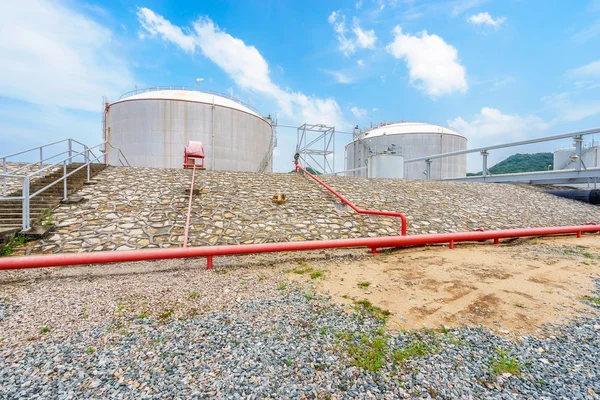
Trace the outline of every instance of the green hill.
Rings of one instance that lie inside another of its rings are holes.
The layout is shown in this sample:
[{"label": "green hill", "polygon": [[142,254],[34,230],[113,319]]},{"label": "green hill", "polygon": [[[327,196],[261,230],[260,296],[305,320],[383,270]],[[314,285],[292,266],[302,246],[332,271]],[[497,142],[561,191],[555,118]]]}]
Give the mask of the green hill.
[{"label": "green hill", "polygon": [[[553,164],[553,153],[546,153],[524,154],[517,153],[500,162],[489,169],[491,174],[502,174],[541,171],[545,171],[548,170],[548,166]],[[483,173],[480,172],[476,173],[467,173],[467,176],[473,176],[480,175]]]},{"label": "green hill", "polygon": [[[310,174],[315,175],[322,175],[322,173],[313,169],[314,168],[308,167],[306,169]],[[293,170],[288,173],[295,173],[295,170]],[[300,171],[298,172],[302,173],[304,172]]]}]

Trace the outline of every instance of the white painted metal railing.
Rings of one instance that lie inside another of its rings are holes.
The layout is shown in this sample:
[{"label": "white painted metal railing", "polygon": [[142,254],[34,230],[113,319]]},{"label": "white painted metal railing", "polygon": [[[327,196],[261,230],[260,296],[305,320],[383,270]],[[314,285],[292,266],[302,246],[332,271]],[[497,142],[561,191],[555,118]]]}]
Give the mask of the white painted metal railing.
[{"label": "white painted metal railing", "polygon": [[[105,154],[96,155],[92,150],[97,149],[102,152],[107,144],[118,152],[118,159],[121,164],[125,165],[121,159],[122,155],[128,166],[129,163],[122,152],[106,141],[91,147],[89,147],[73,139],[66,139],[60,141],[22,151],[1,157],[3,169],[1,175],[3,182],[3,194],[0,201],[11,201],[18,200],[22,201],[22,230],[29,229],[31,225],[30,216],[30,203],[31,199],[53,186],[62,181],[63,183],[63,199],[67,198],[68,191],[67,180],[68,177],[85,168],[87,169],[87,182],[89,182],[91,177],[91,164],[96,163],[101,159],[105,157]],[[30,183],[32,178],[36,176],[42,176],[46,173],[60,169],[62,167],[63,175],[34,193],[30,194]],[[7,159],[35,151],[39,151],[39,161],[32,162],[11,171],[7,171]],[[7,179],[14,179],[21,180],[21,196],[7,196]],[[49,157],[44,158],[44,148],[55,145],[67,142],[68,150],[60,152]],[[73,163],[75,159],[80,157],[84,159],[81,166],[67,173],[67,165]],[[69,156],[51,164],[47,162],[65,154]],[[73,148],[73,144],[78,144],[83,146],[83,151],[76,152]],[[28,173],[18,174],[18,172],[26,171],[37,165],[38,168]],[[101,161],[100,164],[106,163]]]}]

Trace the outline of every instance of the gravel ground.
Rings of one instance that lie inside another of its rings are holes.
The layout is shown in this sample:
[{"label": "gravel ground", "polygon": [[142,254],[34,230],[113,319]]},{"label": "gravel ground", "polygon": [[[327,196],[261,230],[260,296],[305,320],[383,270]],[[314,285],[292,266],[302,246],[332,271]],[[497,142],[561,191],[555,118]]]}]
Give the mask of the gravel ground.
[{"label": "gravel ground", "polygon": [[116,317],[110,324],[88,328],[66,337],[53,338],[20,348],[3,348],[0,352],[0,396],[8,399],[25,398],[298,398],[482,398],[583,399],[597,398],[600,391],[600,320],[598,312],[590,313],[567,325],[547,326],[544,335],[511,342],[483,328],[466,328],[438,331],[385,332],[377,310],[368,313],[363,306],[352,313],[322,297],[315,296],[309,288],[291,284],[262,299],[233,301],[219,310],[189,319]]}]

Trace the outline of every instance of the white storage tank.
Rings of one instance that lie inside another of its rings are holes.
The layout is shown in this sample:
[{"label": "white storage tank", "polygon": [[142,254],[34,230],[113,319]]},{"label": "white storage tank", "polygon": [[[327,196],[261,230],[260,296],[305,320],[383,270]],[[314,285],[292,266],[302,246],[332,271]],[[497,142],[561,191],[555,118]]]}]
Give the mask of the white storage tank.
[{"label": "white storage tank", "polygon": [[370,157],[367,165],[368,177],[385,178],[399,179],[404,177],[404,156],[393,154],[382,153]]},{"label": "white storage tank", "polygon": [[[576,169],[578,160],[571,159],[570,157],[576,155],[576,147],[569,147],[571,148],[560,149],[555,151],[553,157],[553,166],[554,170]],[[600,147],[596,141],[592,141],[591,143],[583,144],[582,153],[582,161],[586,168],[591,168],[600,167]]]},{"label": "white storage tank", "polygon": [[[355,176],[381,177],[387,173],[378,168],[374,176],[368,174],[369,159],[380,154],[401,155],[404,160],[454,151],[467,150],[467,138],[448,128],[425,123],[409,122],[400,122],[389,124],[383,124],[360,133],[357,139],[345,146],[346,171],[362,167],[366,168],[347,174]],[[466,176],[466,154],[432,160],[431,169],[431,179],[435,180]],[[403,165],[403,177],[410,179],[425,179],[426,162],[422,161]]]},{"label": "white storage tank", "polygon": [[107,149],[109,165],[121,165],[117,149],[120,149],[131,166],[170,168],[182,168],[185,145],[190,141],[201,141],[205,146],[205,165],[207,169],[236,171],[271,172],[274,137],[270,119],[262,117],[257,111],[235,99],[225,95],[189,90],[172,90],[168,88],[147,89],[124,95],[117,101],[107,106],[105,116],[105,136],[111,145]]}]

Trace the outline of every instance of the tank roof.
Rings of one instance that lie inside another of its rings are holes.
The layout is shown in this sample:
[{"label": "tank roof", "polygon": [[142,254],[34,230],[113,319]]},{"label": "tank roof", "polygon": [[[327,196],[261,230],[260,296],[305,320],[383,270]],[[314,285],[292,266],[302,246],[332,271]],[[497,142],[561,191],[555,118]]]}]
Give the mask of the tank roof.
[{"label": "tank roof", "polygon": [[400,122],[381,125],[366,131],[360,135],[364,138],[368,138],[387,135],[418,134],[446,134],[459,136],[465,138],[464,136],[446,127],[420,122]]},{"label": "tank roof", "polygon": [[212,91],[205,92],[201,91],[182,88],[160,87],[141,89],[123,94],[118,100],[110,105],[126,101],[141,100],[169,100],[195,102],[209,104],[214,104],[220,106],[238,110],[258,117],[264,120],[259,111],[250,105],[228,95]]}]

